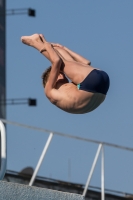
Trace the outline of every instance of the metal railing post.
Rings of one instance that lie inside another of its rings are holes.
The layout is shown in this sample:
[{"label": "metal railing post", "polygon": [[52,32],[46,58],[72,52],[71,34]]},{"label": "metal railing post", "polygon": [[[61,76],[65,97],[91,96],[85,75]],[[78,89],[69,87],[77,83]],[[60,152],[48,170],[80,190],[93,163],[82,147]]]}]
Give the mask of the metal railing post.
[{"label": "metal railing post", "polygon": [[49,146],[53,136],[53,132],[52,134],[51,132],[46,143],[46,145],[45,145],[39,160],[36,167],[32,177],[30,181],[29,186],[32,186],[34,182],[39,169],[41,165],[45,155]]},{"label": "metal railing post", "polygon": [[85,187],[82,195],[85,197],[85,195],[86,195],[89,184],[94,171],[98,158],[102,147],[102,144],[99,144],[98,151],[97,149],[96,155],[93,162],[92,167],[89,174]]},{"label": "metal railing post", "polygon": [[105,198],[104,184],[104,146],[103,144],[102,148],[101,152],[102,150],[101,159],[101,200],[104,200]]},{"label": "metal railing post", "polygon": [[5,127],[1,120],[0,121],[0,131],[1,135],[0,133],[1,137],[1,144],[0,145],[1,151],[0,160],[1,158],[0,167],[0,179],[1,181],[4,177],[6,170],[7,159],[6,148],[6,134]]}]

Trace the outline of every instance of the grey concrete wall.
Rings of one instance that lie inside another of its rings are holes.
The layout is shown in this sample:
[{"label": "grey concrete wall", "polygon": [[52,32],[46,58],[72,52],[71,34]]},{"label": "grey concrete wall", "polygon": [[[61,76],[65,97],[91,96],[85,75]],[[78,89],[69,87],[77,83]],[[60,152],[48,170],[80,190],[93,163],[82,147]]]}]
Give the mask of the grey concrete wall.
[{"label": "grey concrete wall", "polygon": [[0,181],[0,200],[85,200],[83,199],[85,198],[80,195],[70,193],[62,192],[57,191],[48,189],[33,187],[28,186],[20,184],[4,182],[5,181]]}]

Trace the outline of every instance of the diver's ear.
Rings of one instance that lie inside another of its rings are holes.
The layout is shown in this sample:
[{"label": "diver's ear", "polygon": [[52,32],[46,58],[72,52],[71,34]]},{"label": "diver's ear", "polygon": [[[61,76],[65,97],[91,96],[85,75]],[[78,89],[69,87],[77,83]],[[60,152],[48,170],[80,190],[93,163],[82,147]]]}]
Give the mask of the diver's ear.
[{"label": "diver's ear", "polygon": [[60,78],[63,78],[64,76],[63,72],[62,74],[61,72],[59,75]]}]

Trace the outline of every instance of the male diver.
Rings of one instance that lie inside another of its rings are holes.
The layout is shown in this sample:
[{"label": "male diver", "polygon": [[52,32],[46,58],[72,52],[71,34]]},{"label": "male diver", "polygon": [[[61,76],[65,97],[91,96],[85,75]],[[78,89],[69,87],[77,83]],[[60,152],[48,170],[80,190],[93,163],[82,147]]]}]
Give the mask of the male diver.
[{"label": "male diver", "polygon": [[[47,42],[42,34],[36,34],[29,36],[22,36],[21,41],[25,44],[35,48],[41,53],[51,62],[51,66],[43,73],[42,77],[44,89],[45,94],[50,101],[59,108],[69,113],[78,114],[82,114],[90,112],[97,108],[105,99],[109,88],[109,77],[106,72],[98,69],[91,66],[91,62],[83,57],[72,51],[66,47],[59,44]],[[71,80],[71,82],[68,81]]]}]

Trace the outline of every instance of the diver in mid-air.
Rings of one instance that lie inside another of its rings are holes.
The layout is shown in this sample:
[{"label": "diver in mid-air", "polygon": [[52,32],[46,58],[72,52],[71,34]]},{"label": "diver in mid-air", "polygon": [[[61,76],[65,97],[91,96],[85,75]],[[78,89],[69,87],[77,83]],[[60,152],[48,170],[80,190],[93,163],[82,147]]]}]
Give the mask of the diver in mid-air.
[{"label": "diver in mid-air", "polygon": [[[47,42],[42,34],[35,34],[30,36],[22,36],[21,41],[25,44],[35,48],[41,53],[51,62],[51,66],[44,72],[42,76],[44,91],[48,99],[55,105],[59,108],[69,113],[76,114],[82,114],[90,112],[97,108],[105,99],[108,91],[110,82],[107,73],[99,69],[92,67],[90,61],[81,56],[67,48],[59,44]],[[71,82],[68,81],[71,80]]]}]

